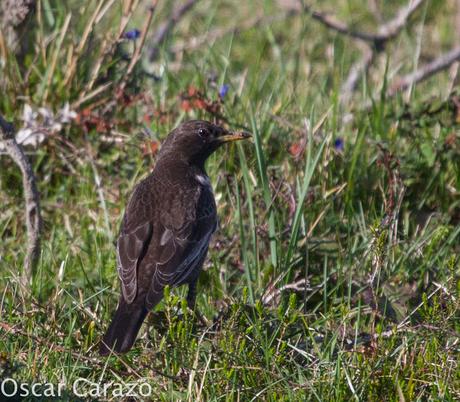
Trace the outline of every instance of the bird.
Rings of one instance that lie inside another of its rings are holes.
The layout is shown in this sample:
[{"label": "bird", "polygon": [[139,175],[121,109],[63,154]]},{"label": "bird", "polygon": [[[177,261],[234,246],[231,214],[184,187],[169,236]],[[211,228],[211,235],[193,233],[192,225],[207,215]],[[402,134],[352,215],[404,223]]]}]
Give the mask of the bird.
[{"label": "bird", "polygon": [[121,290],[118,306],[107,330],[100,343],[99,351],[102,356],[112,353],[126,353],[132,348],[145,317],[162,300],[165,286],[176,287],[188,284],[187,303],[192,310],[195,304],[197,280],[208,251],[210,240],[218,225],[216,205],[209,177],[206,172],[205,165],[207,158],[225,143],[250,138],[251,134],[245,131],[231,131],[207,121],[199,120],[191,120],[183,123],[170,132],[160,148],[155,165],[151,173],[136,185],[125,210],[116,244],[117,269]]}]

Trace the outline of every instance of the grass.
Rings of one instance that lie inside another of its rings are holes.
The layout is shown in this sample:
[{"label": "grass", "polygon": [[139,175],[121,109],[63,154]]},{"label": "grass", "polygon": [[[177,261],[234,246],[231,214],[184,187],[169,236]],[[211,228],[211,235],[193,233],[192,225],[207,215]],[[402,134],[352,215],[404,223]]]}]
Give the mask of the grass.
[{"label": "grass", "polygon": [[[19,287],[26,239],[23,217],[21,177],[14,164],[2,154],[0,176],[0,378],[16,378],[23,383],[66,383],[66,393],[56,400],[75,400],[71,385],[81,377],[97,384],[146,382],[151,388],[151,400],[287,400],[452,401],[460,399],[459,339],[460,323],[459,235],[460,231],[460,151],[458,94],[448,91],[451,81],[447,72],[413,88],[409,104],[400,96],[389,99],[384,94],[385,82],[432,55],[433,49],[452,46],[454,2],[431,2],[392,45],[362,83],[352,103],[340,105],[340,87],[352,62],[360,56],[348,38],[333,34],[302,14],[280,18],[279,6],[269,1],[239,6],[233,0],[220,4],[204,1],[185,17],[162,47],[159,59],[150,64],[143,60],[129,77],[124,77],[133,43],[115,44],[123,18],[118,4],[99,14],[104,5],[40,1],[26,37],[35,44],[24,54],[10,53],[2,66],[0,111],[19,126],[24,103],[57,111],[68,101],[79,117],[50,135],[36,148],[26,148],[37,176],[44,221],[42,252],[29,290]],[[184,306],[185,289],[171,289],[144,326],[132,352],[122,357],[99,358],[96,347],[115,309],[119,293],[113,244],[131,188],[154,166],[156,145],[181,121],[191,118],[214,118],[202,104],[218,100],[218,88],[225,82],[231,87],[223,102],[214,104],[231,127],[245,127],[254,133],[254,143],[236,144],[211,156],[207,166],[217,200],[220,224],[199,282],[197,307],[210,323],[204,326]],[[191,39],[233,22],[243,25],[263,9],[264,18],[279,17],[271,23],[208,41],[200,47],[177,54],[170,51]],[[376,23],[359,1],[330,0],[323,6],[343,19],[369,28]],[[145,10],[141,4],[133,13],[126,29],[142,26]],[[165,19],[167,3],[158,5],[152,29]],[[423,26],[423,44],[420,58],[416,53],[418,26]],[[116,97],[114,88],[125,78],[128,83],[122,96]],[[392,16],[401,2],[392,2],[384,16]],[[143,72],[144,67],[159,77],[153,79]],[[344,140],[343,150],[336,146],[336,139]],[[105,399],[119,400],[113,391]]]}]

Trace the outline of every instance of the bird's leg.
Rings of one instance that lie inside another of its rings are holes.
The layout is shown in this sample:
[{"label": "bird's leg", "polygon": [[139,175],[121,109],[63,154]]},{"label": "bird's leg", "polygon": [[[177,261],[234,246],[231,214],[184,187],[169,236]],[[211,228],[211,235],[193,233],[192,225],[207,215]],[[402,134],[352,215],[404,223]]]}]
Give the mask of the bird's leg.
[{"label": "bird's leg", "polygon": [[187,302],[189,309],[194,310],[195,306],[196,298],[196,293],[197,279],[194,279],[190,284],[189,282],[189,287],[187,297]]},{"label": "bird's leg", "polygon": [[206,326],[210,325],[209,321],[195,308],[196,296],[196,288],[198,277],[191,282],[189,284],[189,288],[187,296],[187,303],[190,310],[192,310],[196,317],[198,318],[202,325]]}]

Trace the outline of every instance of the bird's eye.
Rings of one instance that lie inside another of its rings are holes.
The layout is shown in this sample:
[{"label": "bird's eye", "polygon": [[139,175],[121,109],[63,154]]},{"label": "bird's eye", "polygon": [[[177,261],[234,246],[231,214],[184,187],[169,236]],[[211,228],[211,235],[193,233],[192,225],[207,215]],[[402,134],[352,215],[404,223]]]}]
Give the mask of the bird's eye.
[{"label": "bird's eye", "polygon": [[205,129],[199,129],[199,135],[202,137],[207,137],[208,133],[209,132]]}]

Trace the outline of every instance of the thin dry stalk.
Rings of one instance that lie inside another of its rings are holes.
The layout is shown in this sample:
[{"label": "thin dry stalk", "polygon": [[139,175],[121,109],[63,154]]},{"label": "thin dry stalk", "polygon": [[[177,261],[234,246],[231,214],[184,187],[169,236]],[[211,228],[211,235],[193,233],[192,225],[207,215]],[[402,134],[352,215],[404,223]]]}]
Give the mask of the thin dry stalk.
[{"label": "thin dry stalk", "polygon": [[66,75],[64,79],[64,85],[68,85],[74,76],[76,70],[77,62],[84,48],[95,23],[96,18],[103,4],[104,0],[100,0],[96,8],[88,22],[83,33],[82,37],[79,42],[79,44],[75,52],[75,53],[71,59],[71,63],[67,71]]},{"label": "thin dry stalk", "polygon": [[357,88],[360,80],[367,72],[375,60],[376,52],[369,46],[365,44],[362,56],[358,61],[354,63],[350,69],[348,76],[341,88],[341,96],[340,100],[342,104],[346,103],[350,98],[352,94]]},{"label": "thin dry stalk", "polygon": [[367,32],[355,30],[345,23],[336,19],[332,16],[314,10],[308,5],[304,6],[304,10],[310,14],[312,18],[320,22],[328,28],[362,41],[373,43],[376,49],[382,50],[386,42],[396,37],[406,25],[412,14],[422,5],[425,0],[411,0],[408,5],[399,10],[393,19],[384,24],[379,26],[376,32]]},{"label": "thin dry stalk", "polygon": [[225,27],[218,27],[200,36],[189,38],[184,42],[174,45],[170,49],[172,53],[181,53],[184,51],[189,51],[194,50],[202,46],[207,45],[223,37],[230,37],[260,26],[267,26],[277,21],[283,20],[287,17],[293,16],[299,14],[294,10],[293,10],[285,14],[267,17],[262,14],[256,16],[246,21],[243,21],[235,26]]},{"label": "thin dry stalk", "polygon": [[356,30],[345,23],[328,14],[314,10],[308,5],[303,6],[303,10],[309,13],[311,17],[325,26],[330,29],[364,43],[364,49],[361,58],[353,64],[345,81],[342,87],[340,100],[342,104],[348,102],[357,87],[362,76],[366,74],[369,69],[377,59],[377,54],[383,51],[387,43],[398,36],[402,30],[406,27],[410,18],[426,0],[410,0],[407,5],[399,9],[394,18],[387,22],[380,25],[375,32],[368,32]]},{"label": "thin dry stalk", "polygon": [[148,9],[148,13],[141,32],[140,42],[138,46],[136,46],[133,56],[132,56],[126,72],[121,83],[119,87],[122,90],[125,86],[129,77],[131,74],[135,66],[139,60],[141,56],[141,52],[144,46],[147,33],[149,29],[155,9],[157,4],[157,0],[153,0],[151,5]]},{"label": "thin dry stalk", "polygon": [[[123,14],[121,18],[117,33],[112,40],[107,39],[103,41],[98,57],[92,71],[89,83],[81,93],[80,98],[84,97],[88,91],[90,91],[95,82],[103,61],[107,54],[111,54],[115,45],[118,43],[126,28],[131,18],[134,11],[138,7],[139,0],[129,0],[124,2],[123,7]],[[101,0],[93,13],[86,26],[78,47],[72,55],[70,64],[68,64],[67,73],[64,80],[64,85],[68,85],[74,76],[76,71],[76,67],[85,47],[91,32],[93,31],[95,26],[99,23],[116,1],[110,0],[104,5],[104,0]]]},{"label": "thin dry stalk", "polygon": [[71,14],[69,13],[66,18],[60,33],[55,51],[54,51],[49,70],[47,72],[47,81],[45,89],[43,96],[43,100],[47,98],[49,89],[50,89],[52,80],[53,80],[54,74],[59,56],[61,52],[61,47],[65,36],[69,27],[70,22],[71,18]]},{"label": "thin dry stalk", "polygon": [[185,15],[191,10],[198,0],[187,0],[185,3],[175,9],[172,13],[168,20],[161,24],[154,35],[150,45],[149,60],[153,61],[157,58],[159,49],[161,45],[165,40],[170,32]]},{"label": "thin dry stalk", "polygon": [[22,284],[26,290],[28,285],[31,281],[35,265],[38,259],[40,248],[40,237],[42,222],[40,211],[40,207],[39,194],[36,185],[36,180],[30,162],[15,138],[15,130],[12,124],[7,122],[0,114],[0,138],[3,142],[7,153],[19,167],[22,173],[26,215],[26,222],[28,238],[27,249],[22,280]]},{"label": "thin dry stalk", "polygon": [[389,96],[394,96],[395,94],[408,88],[415,84],[427,79],[435,74],[448,68],[454,63],[460,60],[460,46],[445,53],[411,73],[397,79],[395,84],[391,88],[389,92]]},{"label": "thin dry stalk", "polygon": [[[74,105],[80,105],[86,101],[87,101],[89,96],[94,93],[98,94],[107,88],[106,84],[104,84],[88,95],[88,93],[93,87],[98,77],[99,72],[107,56],[113,54],[114,47],[119,43],[134,12],[138,5],[139,0],[126,0],[123,5],[123,15],[122,15],[116,36],[111,38],[109,37],[103,40],[102,44],[99,51],[99,55],[96,59],[95,65],[93,66],[90,79],[85,87],[81,92],[78,100]],[[99,23],[102,18],[108,10],[108,7],[114,3],[110,1],[102,10],[96,18],[95,23]]]}]

